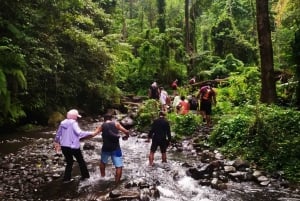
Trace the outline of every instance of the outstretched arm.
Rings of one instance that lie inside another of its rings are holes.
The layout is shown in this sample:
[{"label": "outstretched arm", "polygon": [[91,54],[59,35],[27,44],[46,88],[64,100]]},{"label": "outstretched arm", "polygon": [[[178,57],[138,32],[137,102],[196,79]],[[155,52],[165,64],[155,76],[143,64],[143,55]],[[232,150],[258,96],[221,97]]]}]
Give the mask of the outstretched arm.
[{"label": "outstretched arm", "polygon": [[129,136],[129,130],[125,129],[119,122],[116,122],[116,128],[126,134],[126,137],[122,139],[127,139]]},{"label": "outstretched arm", "polygon": [[87,136],[80,138],[80,140],[83,140],[92,138],[99,134],[102,130],[102,129],[101,125],[100,127],[96,127],[96,128],[93,132],[93,133]]}]

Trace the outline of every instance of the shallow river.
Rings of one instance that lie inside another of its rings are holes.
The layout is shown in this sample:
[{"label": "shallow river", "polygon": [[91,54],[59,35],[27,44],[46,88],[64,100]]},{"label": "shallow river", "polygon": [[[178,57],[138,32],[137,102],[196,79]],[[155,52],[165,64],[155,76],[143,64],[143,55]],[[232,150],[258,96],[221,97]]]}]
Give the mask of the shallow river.
[{"label": "shallow river", "polygon": [[[150,143],[146,143],[144,139],[135,137],[131,137],[126,141],[120,140],[124,159],[124,167],[123,171],[122,182],[118,188],[114,186],[114,168],[110,163],[106,169],[106,178],[101,178],[98,166],[101,143],[101,137],[97,136],[86,141],[96,147],[94,150],[84,150],[84,156],[89,168],[91,178],[86,181],[79,181],[79,175],[78,168],[74,166],[73,175],[75,181],[68,184],[63,184],[60,179],[54,180],[47,184],[40,187],[36,196],[38,200],[102,200],[103,196],[112,190],[127,190],[120,187],[131,181],[142,180],[147,181],[147,183],[155,184],[160,196],[155,198],[153,197],[149,200],[168,201],[249,201],[300,201],[300,193],[297,191],[292,191],[283,188],[278,190],[271,187],[261,187],[253,183],[239,183],[233,182],[228,184],[228,189],[220,191],[204,186],[199,185],[197,181],[186,175],[187,168],[183,167],[184,163],[193,164],[198,158],[187,152],[177,152],[169,150],[168,155],[168,163],[161,163],[159,151],[155,155],[155,163],[154,167],[148,167],[148,154],[150,147]],[[54,138],[54,131],[44,132],[22,135],[10,135],[9,143],[1,136],[0,151],[1,155],[16,151],[19,147],[26,146],[27,143],[32,143],[34,139],[42,137],[47,138]],[[82,127],[85,129],[95,128],[95,124],[89,124]],[[60,173],[65,169],[61,168]],[[53,155],[54,153],[47,153]]]}]

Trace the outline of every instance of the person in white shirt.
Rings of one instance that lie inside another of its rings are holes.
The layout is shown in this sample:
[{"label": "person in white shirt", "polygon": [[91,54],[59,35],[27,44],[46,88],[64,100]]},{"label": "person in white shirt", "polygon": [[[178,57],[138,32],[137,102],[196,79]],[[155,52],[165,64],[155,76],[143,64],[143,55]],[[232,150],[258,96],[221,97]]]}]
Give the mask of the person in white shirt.
[{"label": "person in white shirt", "polygon": [[177,114],[179,111],[179,109],[177,107],[179,104],[181,100],[181,98],[179,94],[177,93],[179,92],[175,92],[175,96],[173,100],[173,104],[172,104],[174,111],[176,111]]},{"label": "person in white shirt", "polygon": [[167,106],[168,108],[167,102],[168,94],[166,90],[165,91],[163,87],[160,87],[160,98],[159,98],[161,105],[161,110],[165,112],[167,111]]}]

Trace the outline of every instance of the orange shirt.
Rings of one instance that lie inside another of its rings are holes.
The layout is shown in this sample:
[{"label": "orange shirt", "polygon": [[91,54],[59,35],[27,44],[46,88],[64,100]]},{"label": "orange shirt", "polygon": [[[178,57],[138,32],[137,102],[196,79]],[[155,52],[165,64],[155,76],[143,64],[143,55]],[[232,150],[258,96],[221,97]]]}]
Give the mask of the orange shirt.
[{"label": "orange shirt", "polygon": [[185,101],[182,101],[180,102],[181,108],[179,113],[184,115],[187,114],[188,114],[189,110],[189,103]]}]

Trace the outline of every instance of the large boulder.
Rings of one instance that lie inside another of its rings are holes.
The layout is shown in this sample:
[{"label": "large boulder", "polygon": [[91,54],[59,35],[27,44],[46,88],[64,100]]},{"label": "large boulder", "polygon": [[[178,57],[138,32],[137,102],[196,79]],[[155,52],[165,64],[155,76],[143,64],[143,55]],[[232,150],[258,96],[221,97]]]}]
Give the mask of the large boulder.
[{"label": "large boulder", "polygon": [[48,126],[53,127],[57,127],[61,121],[65,119],[65,116],[59,112],[55,111],[57,112],[54,112],[49,116],[48,121]]}]

